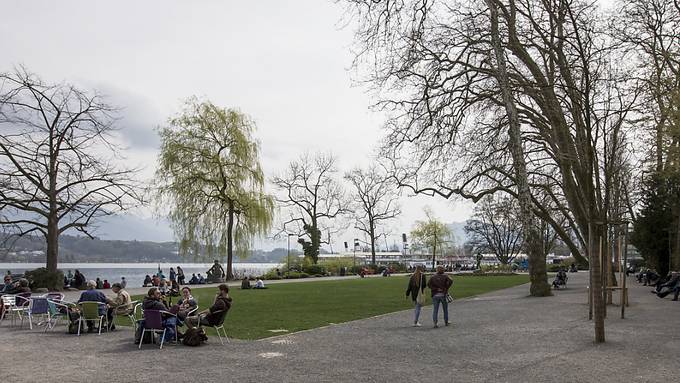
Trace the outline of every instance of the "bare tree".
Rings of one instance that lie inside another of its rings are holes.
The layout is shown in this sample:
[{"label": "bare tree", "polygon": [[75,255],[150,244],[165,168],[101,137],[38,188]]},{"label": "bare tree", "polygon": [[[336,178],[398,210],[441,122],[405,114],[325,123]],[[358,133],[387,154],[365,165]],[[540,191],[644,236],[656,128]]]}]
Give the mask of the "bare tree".
[{"label": "bare tree", "polygon": [[0,74],[0,124],[2,131],[0,138],[0,189],[0,225],[13,229],[12,233],[20,236],[38,232],[45,236],[47,244],[47,269],[56,273],[58,262],[58,238],[66,230],[76,230],[91,237],[92,226],[98,219],[127,209],[143,201],[140,191],[140,185],[135,179],[136,171],[117,165],[115,159],[121,149],[112,140],[115,129],[114,108],[106,104],[100,95],[83,91],[67,84],[48,84],[21,67],[14,72]]},{"label": "bare tree", "polygon": [[475,252],[489,252],[494,254],[503,265],[511,263],[522,250],[523,242],[522,226],[518,224],[520,215],[515,199],[508,196],[501,196],[493,195],[484,197],[475,207],[472,217],[466,222],[465,231],[468,236],[468,245],[472,246]]},{"label": "bare tree", "polygon": [[349,214],[354,223],[356,229],[366,234],[370,239],[372,265],[376,265],[375,256],[376,240],[381,236],[386,235],[385,231],[379,232],[386,222],[399,216],[401,212],[398,202],[397,188],[391,177],[379,171],[377,166],[373,165],[366,170],[357,168],[345,174],[344,178],[352,184],[353,190]]},{"label": "bare tree", "polygon": [[[349,0],[360,22],[357,38],[362,47],[356,63],[370,65],[369,81],[376,86],[379,104],[390,115],[383,151],[392,163],[392,170],[400,185],[416,192],[450,198],[456,196],[476,200],[501,190],[517,198],[523,211],[523,227],[535,230],[528,209],[553,227],[579,260],[590,258],[593,284],[596,341],[604,341],[604,310],[598,257],[602,256],[598,239],[606,237],[613,200],[608,192],[614,173],[622,170],[611,157],[625,140],[625,131],[634,128],[629,114],[636,104],[637,91],[628,80],[630,68],[616,56],[616,46],[607,38],[604,18],[591,3],[580,1],[493,0],[482,2],[379,1]],[[535,295],[545,295],[545,262],[535,255],[531,292]],[[570,223],[568,231],[553,217],[551,205],[556,207]],[[550,206],[540,205],[537,191],[544,189],[552,201]]]},{"label": "bare tree", "polygon": [[289,217],[282,224],[282,229],[287,232],[295,232],[299,237],[298,242],[302,245],[305,256],[310,258],[315,264],[318,260],[319,250],[322,243],[330,242],[322,239],[322,232],[330,232],[334,230],[331,221],[347,212],[347,205],[343,188],[335,177],[338,171],[336,167],[336,158],[331,154],[318,153],[312,157],[308,154],[303,154],[298,160],[292,161],[284,174],[273,178],[272,183],[280,190],[276,200],[286,211],[281,215]]}]

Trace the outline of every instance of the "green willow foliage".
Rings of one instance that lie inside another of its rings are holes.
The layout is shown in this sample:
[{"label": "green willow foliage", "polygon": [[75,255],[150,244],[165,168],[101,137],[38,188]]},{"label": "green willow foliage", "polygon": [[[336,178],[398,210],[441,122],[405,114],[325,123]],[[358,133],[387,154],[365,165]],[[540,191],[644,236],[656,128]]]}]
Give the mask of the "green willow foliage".
[{"label": "green willow foliage", "polygon": [[231,274],[232,248],[235,248],[239,257],[246,257],[254,236],[265,234],[271,226],[274,208],[273,197],[264,193],[264,177],[259,160],[259,144],[252,136],[256,126],[251,119],[237,110],[221,108],[208,101],[200,102],[192,97],[186,103],[183,111],[176,117],[169,120],[169,126],[161,129],[159,133],[162,141],[156,178],[158,207],[170,209],[169,217],[176,235],[180,240],[180,253],[184,255],[189,253],[198,254],[201,246],[205,246],[206,255],[227,255],[229,278]]}]

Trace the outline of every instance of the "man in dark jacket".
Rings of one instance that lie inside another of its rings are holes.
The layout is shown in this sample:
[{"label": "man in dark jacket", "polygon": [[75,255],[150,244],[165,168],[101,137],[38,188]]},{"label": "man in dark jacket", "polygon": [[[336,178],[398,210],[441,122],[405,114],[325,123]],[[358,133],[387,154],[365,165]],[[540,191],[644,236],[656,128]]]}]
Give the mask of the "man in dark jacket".
[{"label": "man in dark jacket", "polygon": [[[671,275],[670,275],[668,280],[664,283],[659,283],[656,288],[654,292],[656,293],[658,297],[663,298],[672,292],[674,292],[675,288],[680,285],[680,274],[676,271],[672,271]],[[675,298],[677,301],[677,294]],[[662,290],[667,289],[664,291]]]},{"label": "man in dark jacket", "polygon": [[220,284],[218,287],[218,293],[212,306],[208,309],[201,312],[194,316],[187,318],[186,323],[188,327],[193,328],[199,325],[203,325],[212,326],[219,325],[223,318],[231,307],[232,299],[229,295],[229,287],[225,284]]},{"label": "man in dark jacket", "polygon": [[[105,315],[107,310],[107,305],[106,307],[107,300],[106,296],[100,291],[96,290],[96,282],[92,280],[86,282],[87,290],[83,291],[78,301],[79,303],[84,302],[97,302],[102,304],[98,305],[98,311],[99,315]],[[94,331],[94,320],[87,320],[86,322],[88,329],[89,334]]]},{"label": "man in dark jacket", "polygon": [[[167,311],[168,309],[158,288],[156,287],[152,287],[144,298],[142,305],[143,310],[148,310]],[[176,335],[175,332],[177,322],[177,318],[169,313],[163,315],[163,325],[166,330],[166,339],[174,339]],[[138,332],[135,343],[138,343],[143,328],[145,324],[144,320],[141,320],[138,328]]]},{"label": "man in dark jacket", "polygon": [[438,313],[439,305],[442,305],[444,316],[445,325],[448,326],[450,323],[448,319],[448,304],[447,297],[449,289],[453,283],[451,279],[444,272],[444,266],[437,266],[437,273],[431,277],[428,283],[428,287],[430,288],[433,302],[433,317],[434,327],[438,328]]}]

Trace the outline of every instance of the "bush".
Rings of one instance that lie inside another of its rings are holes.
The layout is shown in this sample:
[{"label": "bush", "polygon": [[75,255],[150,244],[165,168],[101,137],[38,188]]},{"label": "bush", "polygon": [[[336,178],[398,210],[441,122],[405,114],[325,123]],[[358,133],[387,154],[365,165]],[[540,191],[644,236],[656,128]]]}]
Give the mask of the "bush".
[{"label": "bush", "polygon": [[291,271],[290,274],[291,275],[284,275],[285,278],[294,279],[304,278],[308,278],[309,276],[309,274],[302,272],[295,272]]},{"label": "bush", "polygon": [[50,272],[45,268],[39,268],[34,270],[26,271],[24,276],[29,282],[30,289],[46,288],[51,291],[59,291],[63,289],[64,283],[64,276],[62,271]]},{"label": "bush", "polygon": [[316,274],[324,275],[326,274],[326,270],[324,266],[317,264],[310,264],[304,266],[302,271],[305,273],[313,275],[318,275]]}]

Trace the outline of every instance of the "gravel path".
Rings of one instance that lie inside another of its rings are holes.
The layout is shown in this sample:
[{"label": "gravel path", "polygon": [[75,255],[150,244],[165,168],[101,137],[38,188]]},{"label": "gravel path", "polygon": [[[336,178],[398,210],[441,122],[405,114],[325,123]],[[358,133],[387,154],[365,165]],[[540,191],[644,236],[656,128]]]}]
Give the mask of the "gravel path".
[{"label": "gravel path", "polygon": [[170,344],[160,351],[151,345],[144,345],[140,352],[132,342],[132,330],[126,329],[99,336],[90,334],[79,337],[64,334],[62,326],[47,335],[37,330],[10,328],[4,323],[0,328],[0,364],[5,382],[44,381],[64,382],[93,381],[139,382],[153,380],[213,382],[408,382],[432,379],[443,382],[635,382],[674,381],[680,378],[678,362],[680,353],[680,303],[658,298],[630,278],[631,300],[626,319],[619,319],[619,306],[610,306],[607,324],[607,343],[598,346],[593,343],[593,324],[587,320],[586,273],[570,274],[569,287],[548,298],[527,298],[528,285],[520,286],[454,302],[450,308],[453,326],[435,329],[431,327],[431,307],[424,308],[422,315],[423,328],[410,327],[412,314],[410,310],[257,341],[233,341],[222,346],[212,337],[209,344],[198,348]]}]

